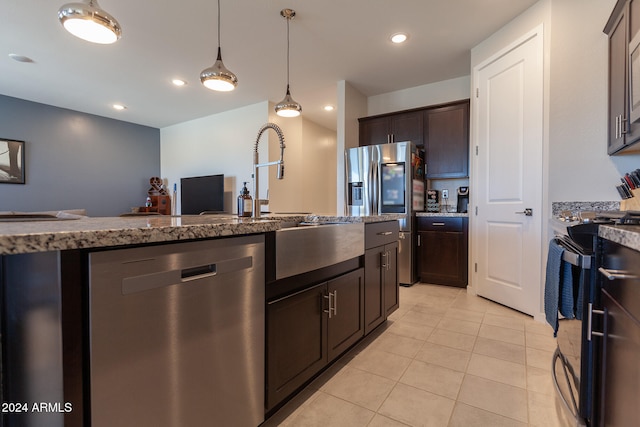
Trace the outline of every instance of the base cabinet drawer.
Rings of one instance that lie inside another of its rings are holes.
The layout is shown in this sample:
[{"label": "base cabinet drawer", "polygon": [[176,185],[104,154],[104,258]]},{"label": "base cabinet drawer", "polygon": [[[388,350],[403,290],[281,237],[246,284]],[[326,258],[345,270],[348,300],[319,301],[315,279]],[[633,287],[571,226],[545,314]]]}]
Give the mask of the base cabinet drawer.
[{"label": "base cabinet drawer", "polygon": [[418,217],[418,227],[419,231],[455,232],[464,232],[464,224],[465,218],[459,217],[454,218],[442,217]]},{"label": "base cabinet drawer", "polygon": [[387,222],[371,223],[365,225],[365,249],[376,247],[390,243],[397,242],[399,238],[399,221],[385,221]]}]

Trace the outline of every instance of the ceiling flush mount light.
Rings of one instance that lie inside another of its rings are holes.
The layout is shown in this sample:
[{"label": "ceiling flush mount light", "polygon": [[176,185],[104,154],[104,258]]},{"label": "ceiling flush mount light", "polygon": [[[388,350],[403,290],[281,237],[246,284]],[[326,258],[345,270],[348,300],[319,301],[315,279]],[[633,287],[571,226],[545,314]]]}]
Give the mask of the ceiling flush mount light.
[{"label": "ceiling flush mount light", "polygon": [[93,43],[104,44],[110,44],[116,42],[121,36],[121,27],[114,17],[100,8],[98,4],[97,0],[85,0],[84,2],[70,3],[63,5],[58,11],[58,18],[66,30],[75,36]]},{"label": "ceiling flush mount light", "polygon": [[287,20],[287,85],[286,94],[283,100],[278,103],[275,107],[276,114],[282,117],[298,117],[301,113],[303,107],[291,97],[289,84],[289,53],[290,49],[289,42],[289,21],[294,18],[296,14],[294,10],[290,9],[284,9],[279,13]]},{"label": "ceiling flush mount light", "polygon": [[32,63],[34,62],[33,59],[29,58],[29,57],[17,54],[11,53],[7,56],[12,59],[18,62],[27,63]]},{"label": "ceiling flush mount light", "polygon": [[408,37],[407,34],[403,33],[396,33],[391,36],[390,39],[393,43],[399,44],[404,42],[406,41]]},{"label": "ceiling flush mount light", "polygon": [[218,0],[218,43],[217,58],[214,64],[200,73],[200,79],[203,85],[209,89],[219,91],[230,91],[235,89],[238,83],[237,77],[229,70],[225,67],[222,60],[220,42],[220,0]]}]

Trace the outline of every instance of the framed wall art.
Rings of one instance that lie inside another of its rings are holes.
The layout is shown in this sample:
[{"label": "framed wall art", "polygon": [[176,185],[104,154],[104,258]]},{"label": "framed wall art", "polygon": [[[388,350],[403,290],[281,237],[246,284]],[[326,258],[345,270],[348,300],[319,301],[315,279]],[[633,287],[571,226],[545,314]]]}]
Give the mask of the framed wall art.
[{"label": "framed wall art", "polygon": [[24,151],[25,141],[20,141],[0,138],[0,184],[6,183],[19,184],[25,184],[25,156]]}]

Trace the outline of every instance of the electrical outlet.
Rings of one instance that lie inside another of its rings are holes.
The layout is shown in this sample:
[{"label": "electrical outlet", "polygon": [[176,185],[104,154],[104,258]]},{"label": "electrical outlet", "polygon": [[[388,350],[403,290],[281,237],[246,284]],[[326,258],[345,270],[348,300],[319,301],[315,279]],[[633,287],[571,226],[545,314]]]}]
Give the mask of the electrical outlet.
[{"label": "electrical outlet", "polygon": [[442,198],[444,199],[448,199],[449,197],[449,190],[447,189],[443,189],[442,192]]}]

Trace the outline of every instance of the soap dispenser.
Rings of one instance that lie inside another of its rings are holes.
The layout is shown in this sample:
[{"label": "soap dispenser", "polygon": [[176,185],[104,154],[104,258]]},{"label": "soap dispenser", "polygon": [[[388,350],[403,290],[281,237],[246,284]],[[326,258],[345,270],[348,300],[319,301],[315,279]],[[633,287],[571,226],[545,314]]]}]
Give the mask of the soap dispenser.
[{"label": "soap dispenser", "polygon": [[247,181],[242,184],[244,185],[238,198],[238,202],[237,211],[239,217],[251,217],[253,204],[252,198],[247,187]]}]

